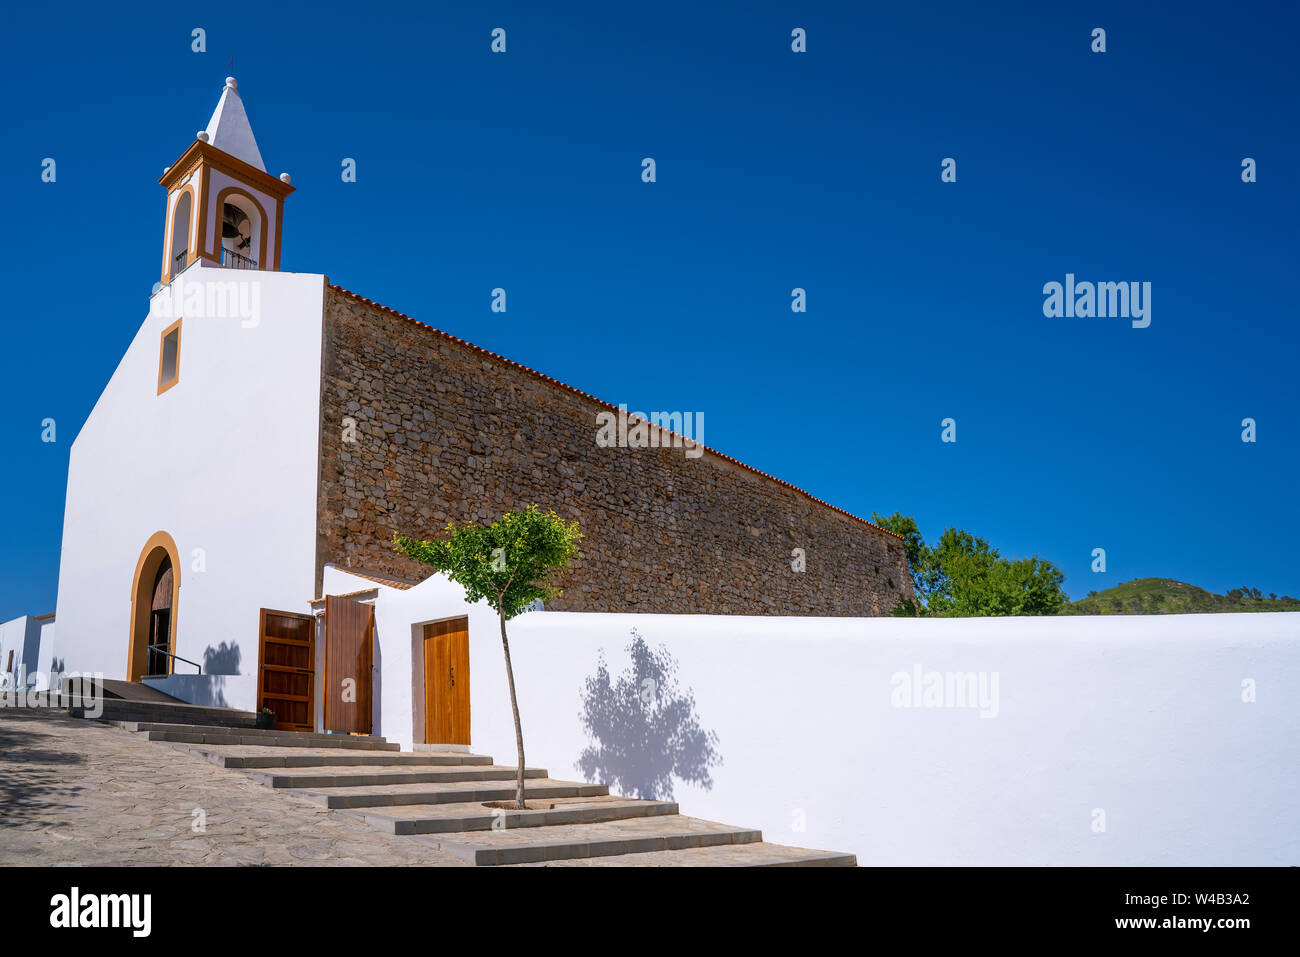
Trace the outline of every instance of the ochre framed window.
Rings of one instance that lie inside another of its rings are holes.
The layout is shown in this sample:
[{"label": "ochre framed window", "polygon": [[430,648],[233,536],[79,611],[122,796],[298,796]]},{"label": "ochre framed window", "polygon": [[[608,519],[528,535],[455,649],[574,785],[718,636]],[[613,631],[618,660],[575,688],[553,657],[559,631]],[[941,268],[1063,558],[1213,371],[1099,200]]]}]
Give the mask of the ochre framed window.
[{"label": "ochre framed window", "polygon": [[178,320],[166,328],[161,335],[157,394],[161,394],[177,384],[179,376],[182,319]]}]

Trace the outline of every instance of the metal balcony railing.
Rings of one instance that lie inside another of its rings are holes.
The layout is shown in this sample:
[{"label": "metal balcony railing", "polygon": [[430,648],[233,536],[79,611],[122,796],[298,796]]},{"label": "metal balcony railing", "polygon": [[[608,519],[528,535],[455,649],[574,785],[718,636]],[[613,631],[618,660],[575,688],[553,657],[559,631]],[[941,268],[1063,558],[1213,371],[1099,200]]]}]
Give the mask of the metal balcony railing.
[{"label": "metal balcony railing", "polygon": [[228,268],[243,269],[257,269],[258,267],[256,260],[224,247],[221,248],[221,265]]}]

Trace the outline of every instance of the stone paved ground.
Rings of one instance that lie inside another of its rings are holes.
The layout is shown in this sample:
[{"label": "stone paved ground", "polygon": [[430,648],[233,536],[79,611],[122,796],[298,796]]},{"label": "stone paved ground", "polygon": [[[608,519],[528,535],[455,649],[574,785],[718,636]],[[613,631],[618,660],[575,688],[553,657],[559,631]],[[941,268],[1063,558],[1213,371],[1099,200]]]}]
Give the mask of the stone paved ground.
[{"label": "stone paved ground", "polygon": [[[149,741],[112,726],[68,717],[64,712],[0,708],[0,865],[432,865],[467,866],[426,843],[380,832],[361,820],[261,786],[246,776],[216,767],[195,754]],[[193,831],[195,807],[206,812],[206,833]]]}]

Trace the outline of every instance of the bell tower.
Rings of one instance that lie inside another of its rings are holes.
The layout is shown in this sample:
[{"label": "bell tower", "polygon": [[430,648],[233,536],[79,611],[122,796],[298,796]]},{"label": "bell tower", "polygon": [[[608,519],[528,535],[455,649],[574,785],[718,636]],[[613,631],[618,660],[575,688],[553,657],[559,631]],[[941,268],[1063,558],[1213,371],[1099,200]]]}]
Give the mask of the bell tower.
[{"label": "bell tower", "polygon": [[278,271],[280,267],[280,242],[284,200],[293,190],[287,172],[276,178],[267,173],[233,77],[227,77],[219,102],[205,130],[199,131],[194,142],[158,181],[167,191],[162,280],[167,283],[195,261],[202,260],[208,265],[228,268]]}]

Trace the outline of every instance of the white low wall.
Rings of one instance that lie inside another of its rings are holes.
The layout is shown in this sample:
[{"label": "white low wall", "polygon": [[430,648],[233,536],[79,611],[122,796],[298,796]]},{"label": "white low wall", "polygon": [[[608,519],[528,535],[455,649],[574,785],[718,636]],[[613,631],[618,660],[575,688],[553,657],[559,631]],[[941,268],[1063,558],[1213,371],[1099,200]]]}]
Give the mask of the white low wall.
[{"label": "white low wall", "polygon": [[214,675],[193,675],[175,674],[164,677],[143,679],[143,683],[182,701],[201,706],[228,707],[246,711],[257,712],[257,674]]},{"label": "white low wall", "polygon": [[[881,865],[1292,865],[1300,863],[1300,614],[909,620],[536,613],[523,614],[508,624],[529,766],[545,767],[557,778],[583,779],[582,754],[595,745],[622,757],[597,763],[597,776],[651,777],[671,753],[679,756],[671,793],[686,814],[762,829],[768,841],[856,853],[861,863]],[[512,765],[515,743],[497,619],[485,605],[466,606],[460,588],[437,576],[408,591],[378,588],[375,731],[408,748],[422,740],[421,623],[462,614],[469,615],[472,749]],[[617,692],[635,627],[651,653],[675,662],[679,713],[645,726],[640,693],[646,691],[653,716],[672,695],[643,687],[639,674],[624,694]],[[923,691],[932,674],[971,675],[987,700],[927,702]],[[612,684],[595,738],[582,725],[584,699],[603,650]],[[707,763],[707,748],[680,738],[692,718],[701,733],[713,733],[720,764],[704,767],[712,783],[684,783]],[[373,584],[330,568],[325,592],[336,594]],[[911,703],[905,693],[919,671],[921,688]]]},{"label": "white low wall", "polygon": [[[694,692],[694,713],[702,729],[715,732],[722,765],[711,769],[712,787],[675,783],[673,792],[684,813],[759,828],[770,841],[856,853],[864,865],[1293,865],[1300,862],[1300,614],[932,620],[810,619],[540,613],[523,615],[509,626],[528,760],[558,777],[579,776],[578,757],[592,742],[579,721],[584,687],[604,649],[613,680],[630,664],[625,649],[635,626],[652,649],[663,645],[678,664],[677,681]],[[473,748],[511,764],[515,746],[498,635],[471,630]],[[982,717],[977,708],[901,707],[899,672],[910,676],[919,667],[925,672],[974,672],[997,677],[996,716]],[[663,748],[625,742],[640,762],[653,764]],[[1242,701],[1247,680],[1254,681],[1257,701]],[[634,736],[608,730],[606,746]]]},{"label": "white low wall", "polygon": [[31,686],[38,690],[47,690],[49,686],[49,674],[52,666],[55,623],[53,618],[46,616],[38,617],[25,616],[0,623],[0,674],[9,674],[3,680],[7,686],[16,682],[19,686]]}]

